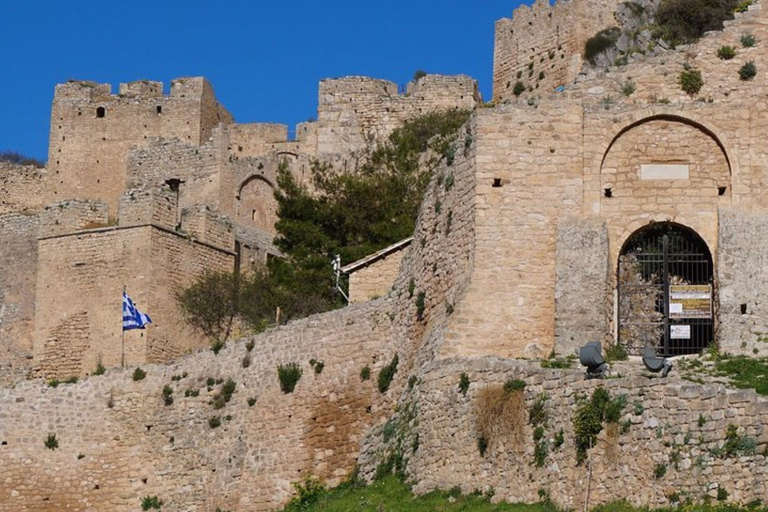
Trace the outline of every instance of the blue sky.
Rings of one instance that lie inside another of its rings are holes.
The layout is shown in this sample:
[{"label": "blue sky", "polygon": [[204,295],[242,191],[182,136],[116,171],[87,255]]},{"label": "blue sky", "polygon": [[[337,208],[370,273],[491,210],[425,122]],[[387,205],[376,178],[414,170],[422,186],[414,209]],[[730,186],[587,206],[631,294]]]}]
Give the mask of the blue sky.
[{"label": "blue sky", "polygon": [[444,74],[466,73],[478,79],[484,98],[490,99],[491,89],[494,21],[511,15],[520,0],[439,1],[435,0],[373,2],[345,0],[323,0],[208,2],[193,0],[110,2],[88,2],[77,0],[0,0],[0,17],[3,21],[0,42],[4,61],[0,73],[0,97],[3,101],[0,128],[0,150],[12,150],[46,160],[50,107],[55,84],[71,79],[84,79],[113,84],[115,92],[118,83],[142,79],[162,80],[167,88],[172,77],[205,75],[212,83],[218,98],[240,122],[278,122],[292,125],[316,116],[318,81],[322,78],[361,74],[405,84],[417,69]]}]

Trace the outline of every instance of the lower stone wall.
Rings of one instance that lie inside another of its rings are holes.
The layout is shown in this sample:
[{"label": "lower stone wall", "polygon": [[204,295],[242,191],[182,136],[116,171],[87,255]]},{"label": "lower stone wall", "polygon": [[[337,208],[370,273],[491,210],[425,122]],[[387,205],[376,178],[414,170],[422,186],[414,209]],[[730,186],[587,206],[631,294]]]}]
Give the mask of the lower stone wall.
[{"label": "lower stone wall", "polygon": [[[301,320],[246,340],[230,343],[217,356],[208,350],[166,366],[145,365],[146,379],[133,381],[132,370],[111,369],[105,375],[51,389],[39,380],[25,382],[12,389],[0,389],[0,511],[138,510],[142,497],[155,495],[164,501],[163,511],[275,510],[287,501],[293,492],[291,484],[310,474],[337,485],[354,466],[364,432],[391,414],[392,399],[375,388],[376,374],[393,356],[389,302],[378,301]],[[296,362],[304,372],[292,394],[281,393],[277,373],[278,365]],[[208,378],[234,381],[237,389],[225,406],[217,410],[213,402],[223,384],[207,385]],[[50,451],[44,444],[49,435],[55,435],[59,448]],[[173,404],[164,406],[163,386],[170,387]],[[359,372],[368,364],[373,378],[363,381]],[[324,364],[321,373],[309,366],[311,358]],[[222,423],[217,429],[209,425],[214,417]],[[253,351],[247,352],[246,341],[254,343]]]},{"label": "lower stone wall", "polygon": [[[460,486],[464,493],[493,488],[496,499],[517,502],[537,502],[545,491],[558,505],[571,509],[582,509],[589,492],[589,507],[623,498],[637,505],[653,507],[668,505],[675,492],[681,500],[716,499],[719,489],[726,491],[729,501],[744,503],[764,498],[768,492],[768,467],[765,460],[768,443],[768,400],[758,397],[753,390],[737,391],[718,385],[700,385],[672,378],[662,379],[639,376],[587,382],[578,370],[545,370],[533,362],[485,358],[472,360],[455,359],[436,361],[424,374],[411,393],[405,392],[400,401],[399,414],[389,421],[389,443],[383,443],[383,428],[376,429],[364,444],[361,460],[361,473],[370,477],[378,465],[392,453],[393,445],[399,443],[408,462],[408,473],[418,493]],[[481,390],[490,386],[501,387],[509,379],[523,379],[526,384],[518,431],[490,442],[484,457],[479,452],[477,419]],[[577,465],[573,417],[582,397],[591,396],[600,385],[613,396],[626,395],[626,405],[618,423],[603,426],[585,464]],[[729,424],[738,427],[738,435],[754,439],[756,455],[727,457],[723,448]],[[529,421],[531,408],[541,396],[546,415],[541,442],[547,447],[541,468],[535,462],[534,426]],[[460,374],[466,373],[470,381],[466,395],[460,393]]]}]

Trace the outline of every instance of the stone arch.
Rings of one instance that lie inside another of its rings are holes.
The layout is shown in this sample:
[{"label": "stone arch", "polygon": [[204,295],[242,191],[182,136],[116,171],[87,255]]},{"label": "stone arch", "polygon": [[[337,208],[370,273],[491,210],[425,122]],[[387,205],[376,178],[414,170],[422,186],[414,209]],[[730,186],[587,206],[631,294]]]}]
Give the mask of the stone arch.
[{"label": "stone arch", "polygon": [[661,120],[681,123],[695,128],[710,137],[721,150],[726,160],[731,176],[738,172],[738,162],[735,156],[735,152],[729,149],[731,145],[725,133],[710,122],[702,120],[696,114],[688,113],[683,115],[679,112],[666,109],[644,109],[625,119],[613,136],[600,153],[600,161],[599,166],[601,170],[608,155],[615,144],[622,136],[632,129],[649,122]]},{"label": "stone arch", "polygon": [[251,174],[241,181],[237,188],[236,195],[236,215],[238,219],[250,225],[274,233],[274,225],[277,220],[277,203],[274,197],[275,185],[270,179],[260,174]]},{"label": "stone arch", "polygon": [[639,355],[647,344],[663,355],[676,355],[698,353],[707,348],[714,338],[714,297],[715,275],[711,248],[695,229],[676,222],[666,221],[649,223],[632,232],[623,242],[617,261],[616,273],[617,315],[617,341],[631,354]]}]

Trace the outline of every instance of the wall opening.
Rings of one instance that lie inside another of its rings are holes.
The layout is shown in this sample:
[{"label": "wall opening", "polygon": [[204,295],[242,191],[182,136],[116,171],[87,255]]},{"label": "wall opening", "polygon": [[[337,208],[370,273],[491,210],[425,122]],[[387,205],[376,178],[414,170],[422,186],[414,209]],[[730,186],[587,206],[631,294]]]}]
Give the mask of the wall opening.
[{"label": "wall opening", "polygon": [[96,112],[96,117],[99,118],[104,118],[105,116],[106,111],[104,107],[97,107]]},{"label": "wall opening", "polygon": [[620,254],[617,272],[618,312],[618,340],[630,354],[640,355],[645,345],[650,345],[660,354],[667,356],[698,353],[706,349],[713,340],[714,330],[714,281],[712,256],[704,240],[694,231],[684,226],[668,222],[651,223],[632,234],[625,243]]}]

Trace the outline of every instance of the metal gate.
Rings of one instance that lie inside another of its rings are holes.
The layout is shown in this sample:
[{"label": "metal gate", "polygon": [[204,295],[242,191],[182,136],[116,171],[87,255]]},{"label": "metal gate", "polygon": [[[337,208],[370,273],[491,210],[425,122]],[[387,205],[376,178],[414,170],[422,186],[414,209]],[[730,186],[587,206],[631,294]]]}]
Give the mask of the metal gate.
[{"label": "metal gate", "polygon": [[667,356],[698,353],[707,348],[713,338],[713,268],[711,256],[705,242],[692,230],[670,223],[656,223],[644,228],[633,234],[625,244],[619,259],[618,274],[618,340],[629,354],[640,355],[645,345],[652,345],[659,355]]}]

